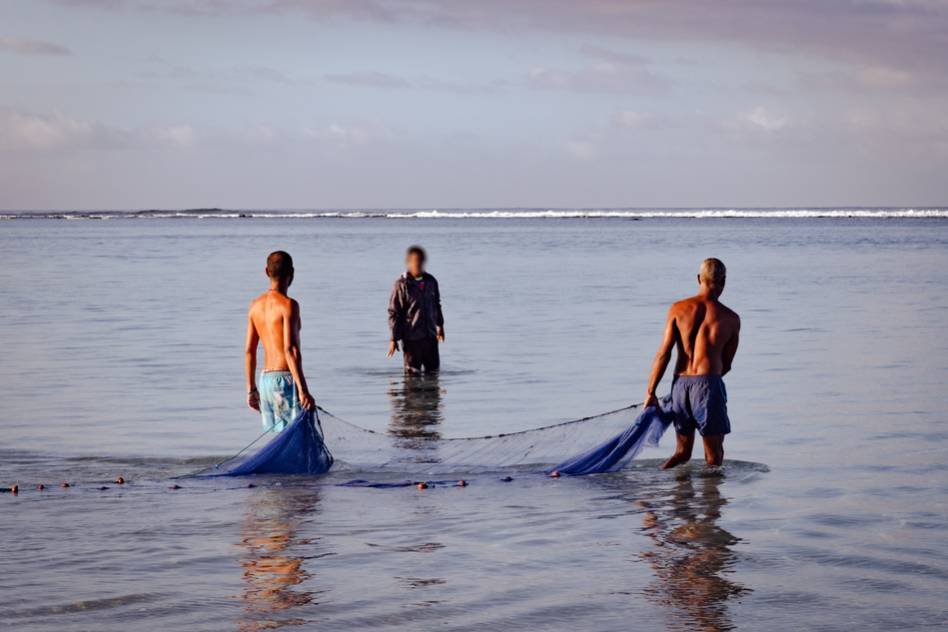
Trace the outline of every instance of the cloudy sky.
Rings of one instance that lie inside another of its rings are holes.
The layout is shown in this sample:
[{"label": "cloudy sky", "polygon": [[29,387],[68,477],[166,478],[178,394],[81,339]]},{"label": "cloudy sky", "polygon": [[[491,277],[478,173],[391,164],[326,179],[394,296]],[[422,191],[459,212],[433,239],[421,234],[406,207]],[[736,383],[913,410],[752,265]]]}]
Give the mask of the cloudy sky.
[{"label": "cloudy sky", "polygon": [[0,209],[149,208],[361,208],[948,205],[948,0],[178,0],[4,0],[0,5]]}]

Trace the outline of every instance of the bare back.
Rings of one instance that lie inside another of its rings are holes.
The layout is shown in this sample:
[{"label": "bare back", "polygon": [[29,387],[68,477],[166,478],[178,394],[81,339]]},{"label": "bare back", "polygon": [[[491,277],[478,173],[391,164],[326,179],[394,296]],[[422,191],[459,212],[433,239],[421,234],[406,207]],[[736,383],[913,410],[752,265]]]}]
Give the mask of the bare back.
[{"label": "bare back", "polygon": [[289,365],[285,351],[286,346],[285,337],[286,325],[289,320],[290,328],[294,333],[298,332],[299,326],[298,309],[294,300],[283,294],[273,291],[268,291],[255,299],[251,304],[248,315],[252,327],[259,339],[264,349],[264,371],[282,371],[289,370]]},{"label": "bare back", "polygon": [[716,300],[702,295],[698,295],[672,304],[669,314],[669,324],[674,330],[675,344],[677,351],[675,374],[688,376],[707,375],[724,375],[729,371],[737,348],[740,319],[736,313]]}]

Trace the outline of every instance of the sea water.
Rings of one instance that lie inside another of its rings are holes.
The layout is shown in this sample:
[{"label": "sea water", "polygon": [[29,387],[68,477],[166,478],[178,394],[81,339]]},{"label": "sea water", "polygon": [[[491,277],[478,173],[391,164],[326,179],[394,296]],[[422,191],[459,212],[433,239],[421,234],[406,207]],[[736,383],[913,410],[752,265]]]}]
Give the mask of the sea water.
[{"label": "sea water", "polygon": [[[0,486],[19,482],[20,495],[0,494],[0,626],[18,630],[257,630],[299,625],[306,629],[786,630],[941,629],[948,625],[948,335],[948,213],[938,209],[838,209],[552,212],[540,209],[478,212],[257,212],[5,214],[0,226]],[[176,477],[231,455],[259,434],[260,420],[244,403],[243,352],[247,303],[266,288],[264,258],[278,247],[294,255],[305,370],[318,402],[336,415],[424,450],[428,440],[520,430],[602,412],[640,401],[669,303],[694,291],[700,259],[719,256],[730,272],[722,300],[742,315],[741,346],[727,383],[732,424],[724,469],[710,471],[697,461],[668,473],[656,470],[673,437],[620,474],[551,480],[531,471],[459,473],[470,485],[378,490],[337,486],[365,474],[345,466],[318,480],[286,478],[202,482]],[[442,289],[447,334],[440,376],[405,381],[397,358],[387,359],[386,304],[408,244],[424,245]]]}]

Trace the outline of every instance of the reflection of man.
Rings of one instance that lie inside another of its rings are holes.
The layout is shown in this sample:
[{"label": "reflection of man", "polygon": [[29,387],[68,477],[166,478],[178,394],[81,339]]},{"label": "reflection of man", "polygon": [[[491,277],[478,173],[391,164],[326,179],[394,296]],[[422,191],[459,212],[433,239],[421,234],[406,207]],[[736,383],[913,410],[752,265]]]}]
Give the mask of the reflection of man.
[{"label": "reflection of man", "polygon": [[426,253],[420,246],[411,246],[406,252],[406,271],[396,280],[391,294],[388,311],[391,336],[387,356],[392,357],[401,342],[406,372],[418,373],[423,369],[428,372],[438,371],[440,363],[438,343],[445,340],[444,321],[441,306],[439,286],[435,277],[425,271]]},{"label": "reflection of man", "polygon": [[246,552],[241,562],[246,583],[244,592],[245,614],[240,623],[240,630],[250,632],[274,629],[286,625],[299,624],[301,611],[295,611],[313,602],[314,592],[294,589],[310,579],[310,574],[303,568],[304,560],[311,556],[311,551],[300,550],[309,542],[297,534],[300,526],[314,511],[319,499],[311,489],[261,489],[250,504],[242,532],[242,545]]},{"label": "reflection of man", "polygon": [[389,393],[392,407],[392,415],[390,429],[391,433],[401,438],[440,439],[439,425],[442,419],[441,402],[441,389],[437,373],[419,375],[407,374],[401,382],[391,382]]},{"label": "reflection of man", "polygon": [[724,436],[731,431],[726,405],[727,397],[722,376],[729,372],[738,347],[740,320],[737,314],[718,300],[725,287],[726,269],[721,260],[710,258],[703,262],[698,276],[699,294],[674,303],[670,308],[661,345],[654,360],[645,397],[645,406],[657,406],[656,390],[670,360],[673,347],[678,350],[672,387],[672,404],[677,435],[677,450],[661,467],[670,468],[691,459],[696,428],[703,438],[706,462],[710,465],[722,465]]},{"label": "reflection of man", "polygon": [[656,589],[647,591],[661,602],[684,614],[688,618],[683,627],[693,626],[697,629],[715,632],[733,629],[726,606],[727,600],[749,590],[727,579],[725,575],[737,560],[731,547],[738,542],[737,538],[716,524],[727,501],[720,493],[721,476],[705,476],[700,479],[700,487],[697,491],[691,474],[677,480],[670,498],[662,495],[656,499],[656,509],[647,511],[644,517],[644,530],[656,543],[655,549],[644,556],[650,560],[659,583]]}]

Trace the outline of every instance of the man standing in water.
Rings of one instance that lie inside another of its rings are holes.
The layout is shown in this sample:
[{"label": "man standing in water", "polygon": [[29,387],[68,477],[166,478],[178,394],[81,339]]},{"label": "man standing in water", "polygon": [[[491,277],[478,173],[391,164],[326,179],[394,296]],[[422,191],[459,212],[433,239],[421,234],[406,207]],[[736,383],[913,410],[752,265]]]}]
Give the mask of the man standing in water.
[{"label": "man standing in water", "polygon": [[410,373],[438,371],[440,366],[439,343],[445,340],[444,324],[438,282],[433,276],[425,271],[426,253],[419,245],[409,247],[406,254],[406,271],[396,280],[391,294],[388,311],[391,336],[387,356],[392,358],[401,341],[405,370]]},{"label": "man standing in water", "polygon": [[[275,251],[267,257],[266,272],[270,282],[270,289],[252,302],[249,309],[246,343],[246,380],[249,406],[261,413],[264,431],[280,432],[296,417],[301,407],[311,411],[316,405],[308,389],[303,372],[299,333],[301,327],[300,310],[297,301],[288,297],[287,291],[294,278],[293,260],[285,251]],[[260,378],[260,391],[256,385],[256,355],[258,343],[262,341],[264,350],[264,368]]]},{"label": "man standing in water", "polygon": [[726,405],[727,397],[722,376],[729,372],[738,347],[740,319],[736,313],[718,301],[726,281],[726,268],[719,259],[710,258],[703,261],[698,275],[699,291],[697,295],[674,303],[669,310],[663,340],[654,360],[645,397],[645,406],[657,406],[656,389],[669,363],[673,347],[678,349],[672,388],[672,409],[677,437],[676,451],[661,467],[666,470],[691,459],[696,428],[703,438],[706,463],[710,465],[722,465],[724,453],[723,446],[724,436],[731,431]]}]

